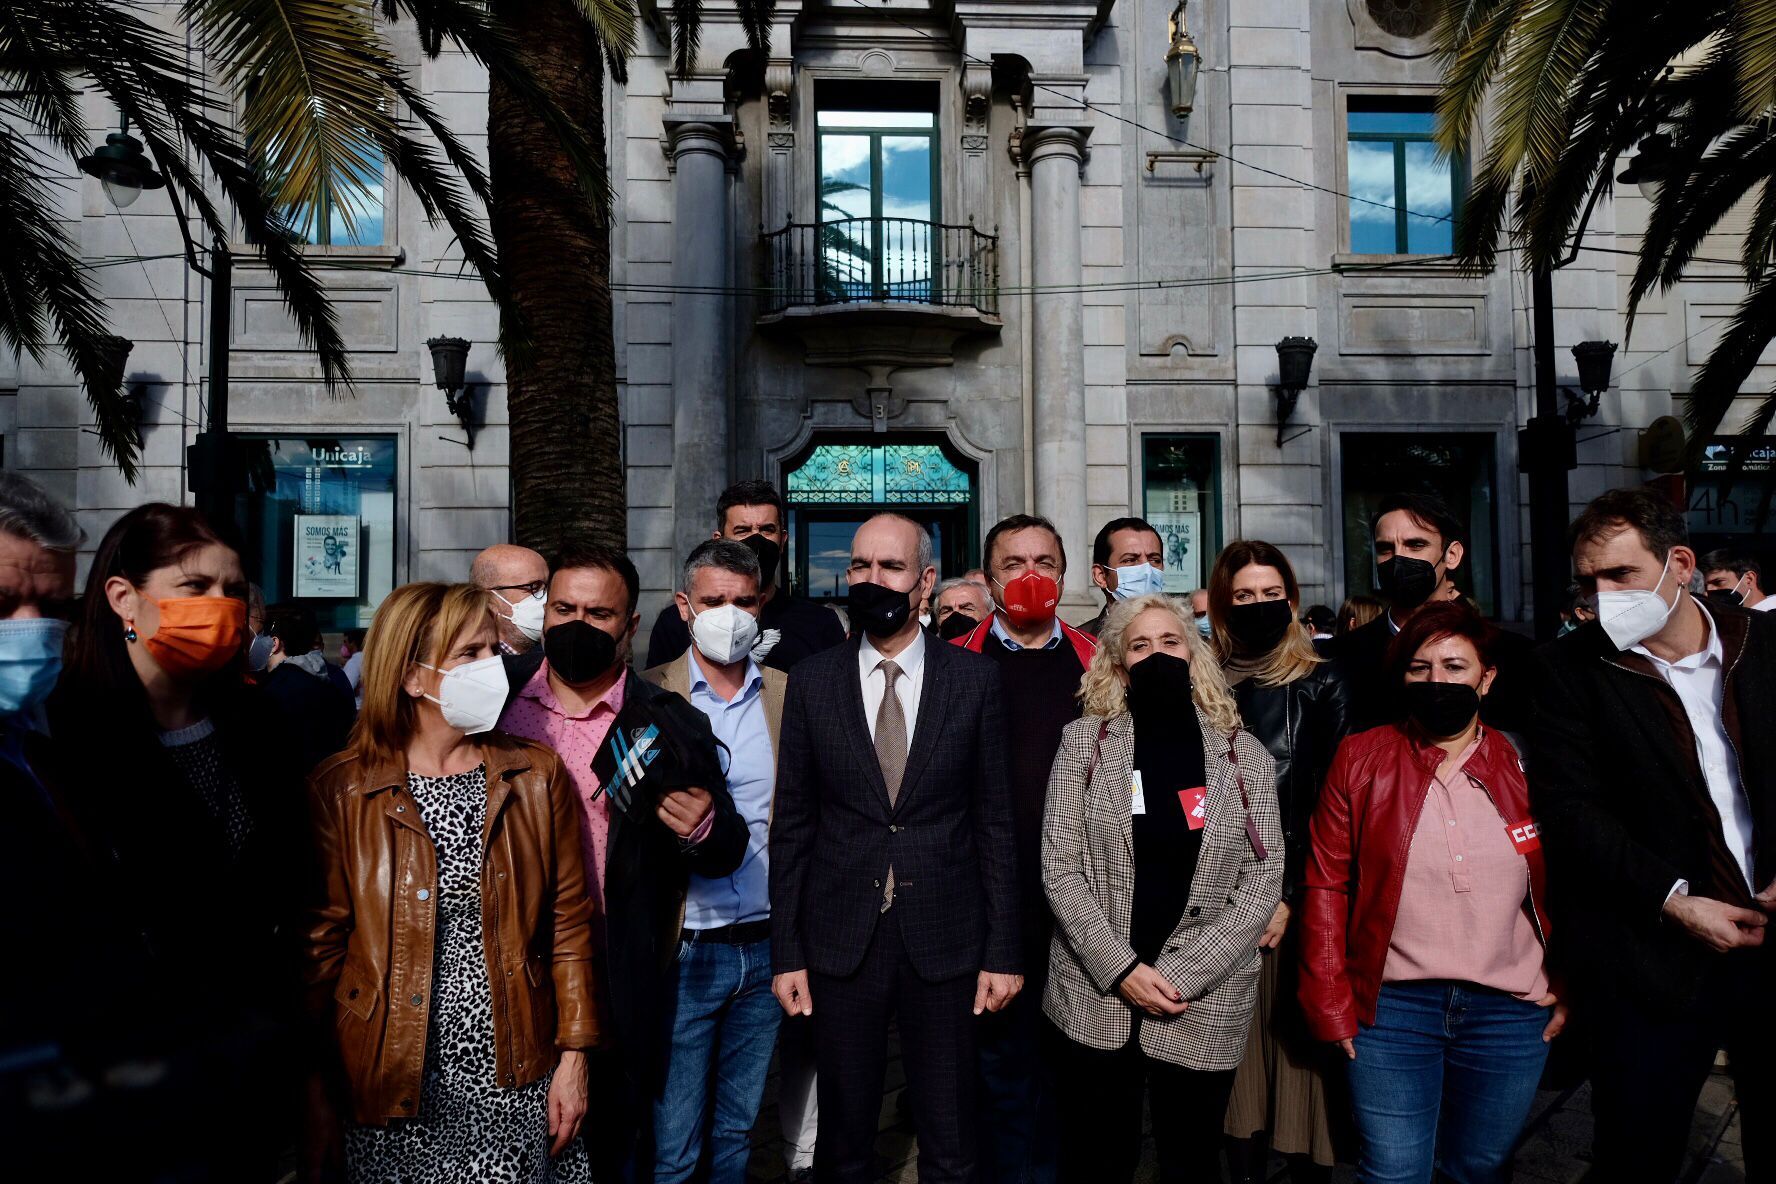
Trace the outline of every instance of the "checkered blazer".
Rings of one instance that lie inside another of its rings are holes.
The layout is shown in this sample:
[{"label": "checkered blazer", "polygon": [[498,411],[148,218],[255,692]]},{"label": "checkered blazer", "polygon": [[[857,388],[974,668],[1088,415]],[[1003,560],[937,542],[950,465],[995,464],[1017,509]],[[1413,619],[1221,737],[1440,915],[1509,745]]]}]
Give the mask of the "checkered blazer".
[{"label": "checkered blazer", "polygon": [[[1281,896],[1284,853],[1272,758],[1261,743],[1243,730],[1233,740],[1252,816],[1268,855],[1260,860],[1248,840],[1229,742],[1198,712],[1208,775],[1207,822],[1186,908],[1155,967],[1180,990],[1189,1006],[1180,1017],[1142,1016],[1139,1039],[1143,1052],[1155,1059],[1201,1071],[1237,1067],[1246,1049],[1260,966],[1256,942]],[[1042,876],[1056,923],[1043,1011],[1068,1037],[1089,1047],[1112,1051],[1126,1045],[1135,1013],[1113,986],[1137,958],[1129,939],[1135,876],[1130,805],[1135,723],[1127,713],[1110,718],[1101,746],[1096,743],[1103,718],[1088,715],[1066,726],[1048,785],[1042,844]],[[1097,747],[1096,768],[1087,777]]]}]

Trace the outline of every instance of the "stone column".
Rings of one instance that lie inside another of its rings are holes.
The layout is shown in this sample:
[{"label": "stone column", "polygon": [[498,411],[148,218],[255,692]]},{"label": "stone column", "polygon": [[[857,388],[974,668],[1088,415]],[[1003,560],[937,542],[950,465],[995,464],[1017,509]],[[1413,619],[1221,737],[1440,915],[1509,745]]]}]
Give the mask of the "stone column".
[{"label": "stone column", "polygon": [[697,543],[711,535],[716,499],[730,481],[731,391],[732,358],[731,301],[726,293],[730,247],[728,173],[733,131],[729,116],[701,115],[666,119],[669,157],[674,175],[672,283],[674,287],[671,340],[673,407],[674,529],[674,570]]},{"label": "stone column", "polygon": [[1077,593],[1089,586],[1090,536],[1087,520],[1083,331],[1080,190],[1089,127],[1053,125],[1025,129],[1020,148],[1031,174],[1032,283],[1037,288],[1032,300],[1033,456],[1035,511],[1056,523],[1069,555],[1069,592]]}]

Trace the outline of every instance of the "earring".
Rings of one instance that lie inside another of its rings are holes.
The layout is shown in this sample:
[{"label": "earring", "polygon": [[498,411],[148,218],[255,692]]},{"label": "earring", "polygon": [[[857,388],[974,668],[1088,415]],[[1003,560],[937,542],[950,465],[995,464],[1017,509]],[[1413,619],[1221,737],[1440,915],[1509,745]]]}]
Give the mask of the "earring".
[{"label": "earring", "polygon": [[133,618],[125,621],[124,639],[129,643],[135,643],[138,639],[138,634],[134,626]]}]

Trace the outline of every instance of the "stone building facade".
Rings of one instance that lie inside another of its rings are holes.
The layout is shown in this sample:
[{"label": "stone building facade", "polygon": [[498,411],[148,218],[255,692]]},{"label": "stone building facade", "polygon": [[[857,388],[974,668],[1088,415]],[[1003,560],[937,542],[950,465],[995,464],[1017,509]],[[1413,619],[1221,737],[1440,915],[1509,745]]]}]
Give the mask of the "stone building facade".
[{"label": "stone building facade", "polygon": [[[1473,590],[1490,612],[1513,622],[1528,617],[1527,488],[1518,471],[1518,430],[1533,411],[1527,287],[1508,254],[1490,275],[1464,276],[1443,259],[1466,163],[1439,161],[1424,140],[1437,77],[1423,0],[1188,0],[1185,17],[1203,60],[1192,114],[1175,116],[1165,61],[1174,0],[779,0],[766,59],[755,58],[732,11],[707,3],[700,58],[690,78],[670,78],[662,13],[647,0],[627,84],[610,89],[607,130],[616,201],[613,283],[631,540],[652,618],[686,549],[711,530],[715,494],[733,478],[768,477],[790,491],[794,579],[810,595],[833,595],[850,526],[876,506],[895,506],[932,526],[947,575],[977,563],[983,530],[1001,515],[1030,509],[1059,523],[1070,555],[1069,615],[1095,612],[1086,574],[1093,531],[1107,518],[1140,512],[1164,527],[1177,591],[1194,586],[1226,540],[1260,536],[1282,545],[1300,572],[1305,606],[1370,586],[1363,522],[1381,494],[1410,485],[1440,490],[1470,516]],[[242,257],[231,302],[232,427],[262,442],[268,488],[246,507],[255,570],[274,597],[310,595],[332,629],[366,620],[383,589],[411,578],[462,578],[473,551],[510,533],[505,397],[493,309],[410,197],[391,184],[375,231],[310,248],[329,265],[354,353],[355,390],[330,395],[294,338],[264,272]],[[101,456],[66,366],[0,368],[4,465],[32,471],[78,507],[94,541],[120,512],[145,500],[185,498],[184,446],[202,421],[208,286],[184,267],[170,208],[154,193],[123,214],[72,169],[60,185],[69,232],[96,264],[145,403],[146,470],[130,487]],[[1572,501],[1649,475],[1643,429],[1674,410],[1741,291],[1732,266],[1707,262],[1643,311],[1598,415],[1582,423]],[[1575,386],[1572,343],[1623,339],[1622,307],[1645,202],[1628,186],[1593,214],[1585,246],[1555,280],[1560,377]],[[485,138],[485,76],[460,54],[425,61],[408,29],[394,36],[423,89],[472,144]],[[428,337],[467,337],[476,425],[472,448],[431,381]],[[1318,341],[1310,384],[1279,425],[1277,341],[1294,335]],[[303,548],[308,527],[358,533],[355,598]],[[1711,501],[1697,526],[1728,535],[1746,524]],[[1775,364],[1747,388],[1768,391]]]}]

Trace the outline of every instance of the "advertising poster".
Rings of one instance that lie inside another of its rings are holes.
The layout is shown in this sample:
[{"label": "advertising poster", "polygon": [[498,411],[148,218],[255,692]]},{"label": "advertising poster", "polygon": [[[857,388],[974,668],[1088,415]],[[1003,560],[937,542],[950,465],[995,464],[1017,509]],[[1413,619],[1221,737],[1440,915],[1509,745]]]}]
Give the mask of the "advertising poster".
[{"label": "advertising poster", "polygon": [[295,515],[294,595],[298,598],[357,598],[359,590],[359,518],[354,515],[310,515]]},{"label": "advertising poster", "polygon": [[1167,594],[1179,596],[1195,590],[1203,585],[1202,557],[1200,553],[1201,525],[1201,511],[1148,512],[1146,517],[1159,534],[1164,549],[1165,563],[1164,589]]}]

